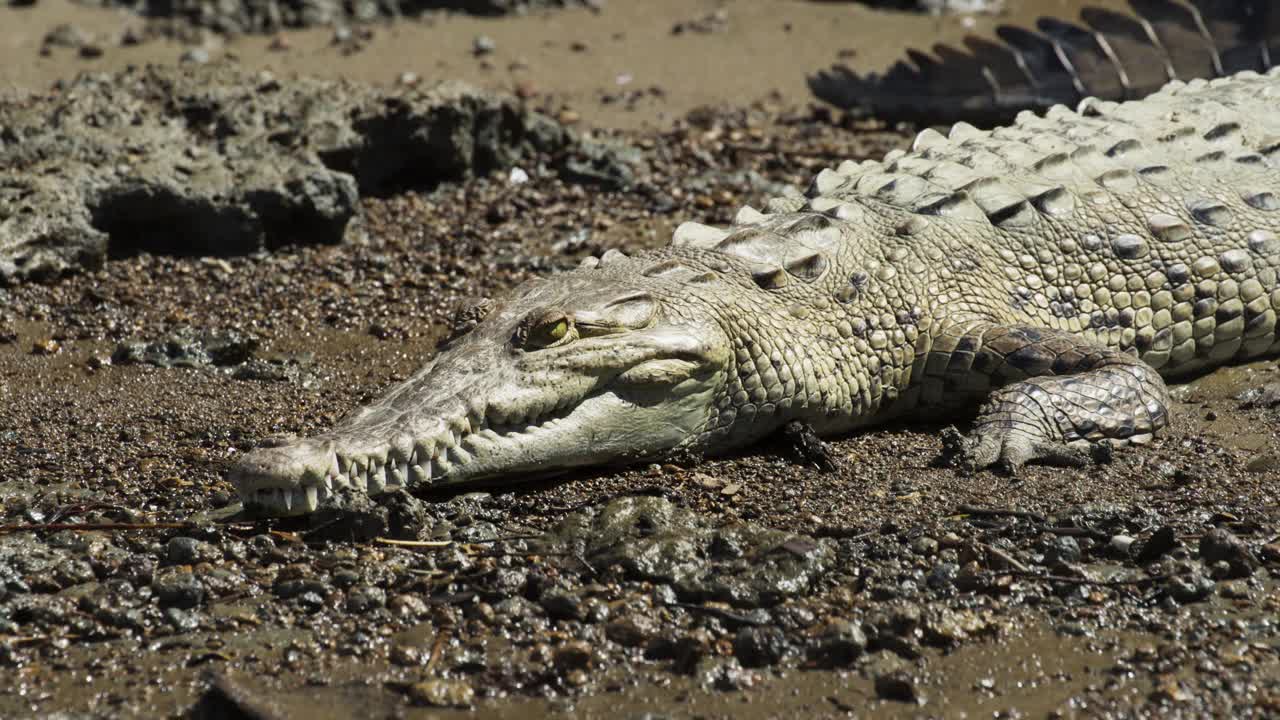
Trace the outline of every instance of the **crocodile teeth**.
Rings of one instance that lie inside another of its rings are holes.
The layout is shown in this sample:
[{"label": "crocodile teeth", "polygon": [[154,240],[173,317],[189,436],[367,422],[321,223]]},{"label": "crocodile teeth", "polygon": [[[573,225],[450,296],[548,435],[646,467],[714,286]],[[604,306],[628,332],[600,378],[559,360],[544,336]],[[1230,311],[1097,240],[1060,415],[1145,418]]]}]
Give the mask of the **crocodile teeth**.
[{"label": "crocodile teeth", "polygon": [[423,466],[415,464],[409,467],[408,477],[411,487],[419,487],[426,484],[430,481],[430,476],[427,470]]},{"label": "crocodile teeth", "polygon": [[381,493],[385,490],[386,485],[385,476],[381,467],[376,466],[372,466],[367,478],[366,486],[368,494],[375,495]]},{"label": "crocodile teeth", "polygon": [[305,508],[307,512],[312,512],[318,507],[319,501],[319,490],[317,486],[309,486],[304,489],[305,497]]},{"label": "crocodile teeth", "polygon": [[407,465],[399,463],[389,463],[387,467],[386,476],[386,483],[388,487],[403,487],[407,485]]},{"label": "crocodile teeth", "polygon": [[448,449],[447,456],[451,460],[451,464],[463,465],[472,460],[472,455],[460,446]]}]

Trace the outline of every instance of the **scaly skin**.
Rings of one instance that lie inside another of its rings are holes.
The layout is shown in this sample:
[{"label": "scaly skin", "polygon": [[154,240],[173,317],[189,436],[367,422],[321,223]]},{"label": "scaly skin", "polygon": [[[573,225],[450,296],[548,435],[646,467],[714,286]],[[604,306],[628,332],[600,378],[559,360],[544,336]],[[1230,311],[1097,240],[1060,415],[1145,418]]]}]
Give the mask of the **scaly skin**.
[{"label": "scaly skin", "polygon": [[820,172],[807,198],[772,200],[768,215],[745,207],[729,231],[686,222],[669,247],[630,258],[613,251],[573,272],[521,285],[506,299],[467,310],[468,329],[417,375],[321,436],[257,450],[243,458],[230,473],[247,505],[274,513],[306,513],[335,488],[350,485],[370,492],[499,476],[513,481],[577,466],[627,462],[683,450],[715,454],[748,444],[797,419],[827,436],[894,418],[981,408],[968,438],[951,443],[961,465],[1017,467],[1028,461],[1083,463],[1091,446],[1143,443],[1167,423],[1169,402],[1163,379],[1278,352],[1276,319],[1280,306],[1280,72],[1169,86],[1146,100],[1127,104],[1085,101],[1077,113],[1061,107],[990,132],[958,124],[947,137],[925,130],[909,152]]},{"label": "scaly skin", "polygon": [[885,73],[859,74],[841,64],[814,74],[807,79],[815,96],[845,110],[861,111],[883,120],[908,119],[930,124],[961,120],[987,124],[1007,122],[1023,109],[1043,110],[1057,103],[1073,105],[1088,96],[1111,100],[1135,100],[1154,92],[1171,80],[1219,77],[1246,70],[1265,71],[1280,61],[1280,8],[1271,0],[1129,0],[1129,7],[1119,12],[1095,7],[1081,9],[1079,21],[1046,16],[1038,19],[1034,29],[1001,24],[992,39],[970,35],[959,46],[935,45],[929,53],[908,49],[909,62],[898,62]]}]

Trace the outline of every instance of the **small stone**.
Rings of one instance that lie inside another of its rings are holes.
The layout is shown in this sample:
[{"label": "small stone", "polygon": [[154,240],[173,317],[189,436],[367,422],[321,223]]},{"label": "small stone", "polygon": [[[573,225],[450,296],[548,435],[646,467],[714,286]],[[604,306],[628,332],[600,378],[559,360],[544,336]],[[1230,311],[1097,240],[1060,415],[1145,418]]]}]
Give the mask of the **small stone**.
[{"label": "small stone", "polygon": [[539,602],[549,617],[558,620],[574,620],[579,621],[583,619],[585,615],[583,604],[577,596],[560,590],[554,590],[544,594]]},{"label": "small stone", "polygon": [[911,544],[911,549],[915,554],[923,556],[931,556],[937,553],[940,545],[936,539],[927,536],[923,536],[915,539]]},{"label": "small stone", "polygon": [[78,47],[78,55],[83,59],[93,59],[101,57],[105,52],[102,46],[92,42],[88,42]]},{"label": "small stone", "polygon": [[1124,556],[1128,556],[1135,541],[1131,536],[1120,534],[1111,537],[1108,544],[1112,550]]},{"label": "small stone", "polygon": [[179,63],[204,64],[208,63],[211,59],[209,51],[203,48],[191,48],[182,53],[179,59]]},{"label": "small stone", "polygon": [[1248,599],[1250,596],[1248,586],[1245,581],[1239,580],[1230,580],[1219,585],[1218,590],[1220,596],[1229,599]]},{"label": "small stone", "polygon": [[394,664],[407,667],[417,666],[423,663],[424,655],[422,648],[415,645],[407,645],[397,644],[392,647],[389,653],[389,659]]},{"label": "small stone", "polygon": [[1269,472],[1275,470],[1280,469],[1280,453],[1264,453],[1248,460],[1244,468],[1249,472],[1256,473]]},{"label": "small stone", "polygon": [[1169,526],[1162,526],[1143,544],[1137,555],[1136,560],[1138,564],[1143,565],[1153,563],[1179,546],[1179,542],[1173,528]]},{"label": "small stone", "polygon": [[204,599],[205,593],[203,585],[191,572],[183,571],[171,571],[166,573],[159,574],[152,582],[152,590],[162,606],[171,606],[187,609],[198,606]]},{"label": "small stone", "polygon": [[145,40],[145,36],[143,32],[137,28],[133,27],[128,27],[122,33],[120,39],[120,44],[127,47],[140,45]]},{"label": "small stone", "polygon": [[1206,533],[1201,539],[1199,545],[1199,553],[1205,564],[1226,563],[1228,577],[1238,578],[1251,576],[1258,565],[1246,544],[1236,536],[1220,527]]},{"label": "small stone", "polygon": [[1081,557],[1081,550],[1075,538],[1070,536],[1053,536],[1046,544],[1043,565],[1050,566],[1057,564],[1070,564],[1078,562]]},{"label": "small stone", "polygon": [[490,54],[496,50],[496,44],[493,39],[485,35],[480,35],[473,39],[472,51],[475,56],[481,56]]},{"label": "small stone", "polygon": [[419,75],[410,71],[405,71],[398,76],[397,81],[401,86],[411,87],[419,83],[420,79]]},{"label": "small stone", "polygon": [[1264,545],[1260,548],[1260,553],[1263,560],[1271,564],[1280,563],[1280,543],[1272,543]]},{"label": "small stone", "polygon": [[817,659],[828,666],[835,667],[847,666],[857,659],[867,648],[868,640],[865,633],[857,624],[846,621],[837,621],[827,626],[820,637],[816,650]]},{"label": "small stone", "polygon": [[652,619],[644,615],[637,615],[615,619],[605,624],[605,634],[608,639],[623,646],[632,647],[642,647],[648,644],[655,636],[657,632],[657,627]]},{"label": "small stone", "polygon": [[734,640],[734,654],[744,667],[766,667],[776,664],[783,659],[789,649],[785,633],[781,629],[774,627],[748,627],[740,629]]},{"label": "small stone", "polygon": [[906,703],[921,704],[921,698],[918,693],[914,679],[904,672],[894,672],[890,673],[877,675],[874,682],[876,693],[882,699]]},{"label": "small stone", "polygon": [[587,668],[592,664],[592,649],[588,643],[580,641],[571,641],[557,648],[554,652],[551,663],[562,672],[567,672],[571,670],[579,670]]},{"label": "small stone", "polygon": [[424,617],[429,613],[429,609],[425,602],[418,596],[414,594],[398,594],[391,598],[388,604],[388,609],[395,614],[403,617],[416,618]]},{"label": "small stone", "polygon": [[1193,572],[1171,578],[1165,583],[1165,591],[1172,599],[1181,604],[1187,604],[1204,600],[1212,594],[1215,586],[1214,582],[1204,575],[1197,572]]},{"label": "small stone", "polygon": [[415,704],[437,707],[444,707],[465,708],[470,706],[474,699],[474,690],[470,684],[464,680],[444,679],[432,679],[410,685],[408,692],[410,698]]},{"label": "small stone", "polygon": [[222,559],[222,552],[212,545],[190,537],[180,536],[170,539],[166,546],[167,559],[174,564],[189,565],[201,562],[213,562]]},{"label": "small stone", "polygon": [[926,585],[930,588],[936,590],[943,590],[954,585],[960,573],[960,567],[957,563],[943,562],[934,566],[926,578]]},{"label": "small stone", "polygon": [[165,621],[176,631],[181,632],[191,632],[199,629],[199,617],[194,613],[187,611],[175,606],[166,608],[164,612]]},{"label": "small stone", "polygon": [[36,355],[45,355],[49,356],[58,354],[62,350],[62,346],[56,339],[50,338],[43,338],[34,342],[30,353]]}]

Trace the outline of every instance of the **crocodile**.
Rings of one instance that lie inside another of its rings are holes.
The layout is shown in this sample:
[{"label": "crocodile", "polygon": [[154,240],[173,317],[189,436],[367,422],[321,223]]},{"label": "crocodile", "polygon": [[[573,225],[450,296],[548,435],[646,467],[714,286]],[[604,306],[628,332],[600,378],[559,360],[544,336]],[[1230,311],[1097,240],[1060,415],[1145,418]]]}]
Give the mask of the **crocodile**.
[{"label": "crocodile", "polygon": [[1100,451],[1147,443],[1170,419],[1166,381],[1280,351],[1276,326],[1280,300],[1280,69],[1209,81],[1175,82],[1142,101],[1085,100],[1074,110],[1061,105],[989,131],[957,122],[946,135],[929,128],[879,161],[846,162],[818,173],[804,196],[774,198],[761,210],[743,206],[729,228],[684,222],[668,246],[629,256],[613,249],[571,271],[523,283],[501,299],[474,303],[461,312],[456,334],[421,371],[320,435],[272,443],[242,455],[228,474],[247,506],[272,514],[306,514],[342,487],[373,494],[484,479],[513,481],[579,467],[634,462],[679,453],[697,457],[747,447],[789,423],[805,423],[821,436],[838,436],[894,418],[977,414],[967,436],[952,438],[953,462],[962,469],[1017,468],[1028,462],[1087,464]]},{"label": "crocodile", "polygon": [[860,74],[841,64],[815,73],[806,78],[811,91],[821,100],[853,113],[871,115],[885,121],[1004,123],[1024,109],[1044,110],[1055,104],[1073,105],[1085,97],[1115,100],[1141,99],[1172,80],[1222,77],[1246,70],[1264,71],[1280,62],[1280,11],[1271,0],[1129,0],[1129,13],[1091,6],[1081,10],[1079,23],[1048,16],[1039,19],[1034,30],[1007,23],[996,28],[994,39],[971,35],[964,39],[961,47],[937,43],[930,52],[908,49],[908,61],[899,61],[883,73]]}]

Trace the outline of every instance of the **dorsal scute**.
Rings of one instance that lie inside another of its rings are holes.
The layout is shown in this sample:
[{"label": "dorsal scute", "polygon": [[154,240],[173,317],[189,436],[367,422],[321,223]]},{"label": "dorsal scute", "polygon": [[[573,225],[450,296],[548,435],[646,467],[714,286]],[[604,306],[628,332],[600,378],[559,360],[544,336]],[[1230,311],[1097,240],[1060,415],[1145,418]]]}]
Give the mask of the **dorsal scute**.
[{"label": "dorsal scute", "polygon": [[688,247],[709,248],[714,246],[722,240],[729,234],[727,230],[694,222],[685,222],[678,226],[674,232],[671,245],[675,247]]},{"label": "dorsal scute", "polygon": [[745,263],[753,281],[762,289],[775,290],[788,286],[789,278],[810,282],[820,278],[830,265],[829,256],[836,251],[841,240],[841,226],[826,215],[808,212],[769,216],[764,223],[735,230],[712,248],[716,252],[737,258]]},{"label": "dorsal scute", "polygon": [[961,220],[989,222],[987,215],[972,199],[966,191],[956,191],[945,195],[924,206],[920,207],[917,211],[923,214]]}]

